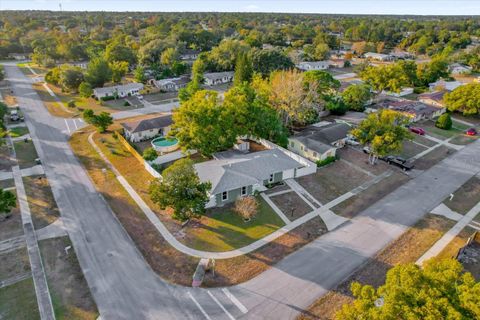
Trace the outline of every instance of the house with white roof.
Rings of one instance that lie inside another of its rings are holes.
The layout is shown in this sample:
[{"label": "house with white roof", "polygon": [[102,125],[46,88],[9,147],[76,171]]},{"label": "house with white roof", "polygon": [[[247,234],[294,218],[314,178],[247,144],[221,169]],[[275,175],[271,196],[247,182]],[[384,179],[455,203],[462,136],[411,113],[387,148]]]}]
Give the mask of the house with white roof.
[{"label": "house with white roof", "polygon": [[470,74],[472,71],[472,67],[457,63],[454,63],[449,66],[449,70],[452,75]]},{"label": "house with white roof", "polygon": [[180,90],[180,89],[185,87],[190,81],[190,77],[188,76],[184,76],[180,77],[164,79],[157,80],[153,79],[149,81],[150,84],[163,91],[170,92],[175,92]]},{"label": "house with white roof", "polygon": [[452,91],[462,85],[463,85],[463,83],[458,81],[446,81],[442,79],[432,83],[429,83],[429,89],[430,91],[434,91],[445,90]]},{"label": "house with white roof", "polygon": [[394,59],[391,55],[379,53],[367,52],[369,53],[365,53],[364,56],[367,60],[368,59],[379,61],[391,61]]},{"label": "house with white roof", "polygon": [[113,86],[96,88],[93,91],[93,95],[98,99],[110,97],[117,98],[123,98],[128,96],[139,95],[140,91],[145,87],[142,83],[130,83],[126,84]]},{"label": "house with white roof", "polygon": [[318,70],[326,70],[328,69],[330,65],[330,61],[313,61],[309,62],[307,61],[303,61],[305,62],[301,62],[296,65],[297,68],[303,71]]},{"label": "house with white roof", "polygon": [[233,71],[226,71],[228,72],[224,72],[206,73],[204,75],[204,81],[206,85],[212,86],[231,82],[233,81],[234,73]]},{"label": "house with white roof", "polygon": [[184,50],[180,55],[180,59],[184,61],[195,60],[197,59],[200,53],[201,52],[197,50],[187,49],[188,50]]},{"label": "house with white roof", "polygon": [[199,177],[202,182],[210,182],[212,185],[210,192],[210,199],[206,206],[207,208],[211,207],[220,206],[233,202],[240,197],[252,195],[256,192],[266,191],[268,185],[280,182],[286,179],[297,177],[312,173],[316,171],[316,165],[312,162],[275,145],[270,143],[272,147],[261,151],[250,152],[249,149],[248,141],[242,141],[242,145],[246,146],[246,148],[238,148],[221,152],[214,154],[214,159],[212,160],[195,164],[194,167]]}]

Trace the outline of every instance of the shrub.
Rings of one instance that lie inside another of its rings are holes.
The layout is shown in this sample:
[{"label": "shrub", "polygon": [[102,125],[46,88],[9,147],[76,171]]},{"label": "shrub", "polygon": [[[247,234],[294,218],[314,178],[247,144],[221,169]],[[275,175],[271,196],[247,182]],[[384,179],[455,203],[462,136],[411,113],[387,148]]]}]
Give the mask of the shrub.
[{"label": "shrub", "polygon": [[245,197],[239,197],[235,202],[235,204],[234,211],[239,214],[242,218],[246,220],[250,220],[252,218],[257,214],[258,208],[258,203],[255,197],[251,196],[247,196]]},{"label": "shrub", "polygon": [[118,134],[115,132],[114,133],[113,131],[112,136],[116,141],[118,138]]},{"label": "shrub", "polygon": [[127,107],[131,105],[128,101],[125,101],[123,105]]},{"label": "shrub", "polygon": [[317,167],[322,167],[327,165],[336,161],[338,159],[334,156],[330,156],[322,160],[318,160],[316,161]]},{"label": "shrub", "polygon": [[68,100],[67,106],[70,108],[75,108],[76,106],[75,102],[74,100],[70,100],[69,102]]},{"label": "shrub", "polygon": [[155,160],[158,156],[156,150],[154,148],[150,147],[150,148],[145,149],[143,153],[143,158],[147,161],[151,161]]},{"label": "shrub", "polygon": [[441,129],[448,130],[450,130],[451,129],[453,124],[452,121],[451,117],[449,113],[444,113],[438,118],[435,124],[435,126]]},{"label": "shrub", "polygon": [[99,98],[103,101],[105,101],[114,100],[115,98],[115,96],[107,96]]}]

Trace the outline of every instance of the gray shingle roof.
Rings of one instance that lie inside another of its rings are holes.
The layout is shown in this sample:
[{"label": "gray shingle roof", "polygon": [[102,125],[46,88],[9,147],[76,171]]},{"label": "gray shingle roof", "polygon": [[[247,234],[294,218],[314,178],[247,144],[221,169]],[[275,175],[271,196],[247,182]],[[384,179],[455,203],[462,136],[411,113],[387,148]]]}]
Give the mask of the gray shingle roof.
[{"label": "gray shingle roof", "polygon": [[271,174],[281,172],[289,169],[300,168],[302,165],[278,149],[271,149],[245,154],[241,152],[224,152],[214,155],[218,159],[196,164],[195,168],[201,181],[210,181],[212,184],[211,194],[217,194],[222,192],[239,188],[245,186],[256,184],[263,184],[263,180],[268,180]]},{"label": "gray shingle roof", "polygon": [[172,123],[172,115],[162,115],[157,117],[140,120],[121,123],[124,129],[132,133],[144,131],[152,129],[164,128],[170,126]]},{"label": "gray shingle roof", "polygon": [[348,124],[342,123],[334,123],[323,126],[315,126],[313,125],[306,128],[302,131],[298,133],[294,136],[298,141],[300,138],[305,137],[322,143],[328,145],[330,145],[335,142],[346,137],[351,128]]}]

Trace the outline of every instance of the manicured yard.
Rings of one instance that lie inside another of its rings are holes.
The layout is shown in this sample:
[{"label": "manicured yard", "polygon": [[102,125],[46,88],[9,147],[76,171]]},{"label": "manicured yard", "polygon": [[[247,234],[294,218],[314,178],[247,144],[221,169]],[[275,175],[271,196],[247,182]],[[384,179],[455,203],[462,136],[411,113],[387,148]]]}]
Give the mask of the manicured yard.
[{"label": "manicured yard", "polygon": [[37,303],[34,286],[32,277],[3,288],[0,288],[0,314],[2,319],[15,320],[40,319],[40,316]]},{"label": "manicured yard", "polygon": [[54,198],[48,181],[44,174],[36,176],[23,177],[23,180],[32,217],[33,222],[35,229],[40,229],[54,222],[60,215],[56,202]]},{"label": "manicured yard", "polygon": [[452,129],[448,130],[446,130],[435,127],[435,122],[430,120],[418,124],[418,126],[424,129],[427,133],[427,134],[437,138],[443,140],[447,139],[459,134],[463,134],[465,130],[469,128],[469,127],[463,124],[454,121]]},{"label": "manicured yard", "polygon": [[32,166],[36,165],[35,159],[39,158],[38,157],[36,150],[32,141],[28,140],[27,142],[22,141],[18,141],[14,142],[14,147],[16,154],[18,163],[21,169],[24,168],[32,167]]},{"label": "manicured yard", "polygon": [[182,241],[188,246],[196,249],[208,251],[226,251],[242,247],[266,236],[284,225],[283,221],[261,197],[256,197],[259,204],[258,211],[254,218],[247,222],[235,212],[233,210],[233,206],[229,205],[222,208],[217,208],[209,209],[206,216],[197,221],[193,222],[184,229],[185,237]]},{"label": "manicured yard", "polygon": [[480,137],[478,136],[469,136],[465,134],[459,134],[451,140],[450,139],[450,143],[458,145],[466,145],[475,141]]},{"label": "manicured yard", "polygon": [[392,266],[402,263],[414,262],[439,239],[448,230],[453,226],[454,222],[442,217],[431,215],[427,215],[414,226],[408,229],[402,236],[391,243],[373,258],[368,260],[363,266],[347,279],[311,305],[307,311],[301,315],[298,319],[302,320],[311,319],[333,319],[335,312],[339,310],[344,303],[349,303],[353,301],[350,289],[350,284],[355,281],[365,284],[370,284],[376,287],[384,283],[386,273]]},{"label": "manicured yard", "polygon": [[9,131],[9,135],[13,138],[22,136],[28,134],[29,132],[28,128],[25,126],[21,126],[19,127],[14,127],[8,130]]},{"label": "manicured yard", "polygon": [[363,172],[356,169],[350,165],[342,161],[337,161],[329,165],[318,169],[316,173],[295,179],[314,197],[323,204],[325,204],[353,189],[359,186],[371,178]]},{"label": "manicured yard", "polygon": [[93,320],[98,317],[98,312],[83,274],[73,249],[69,249],[68,256],[65,252],[65,248],[72,245],[68,237],[57,238],[40,241],[39,246],[54,308],[56,319],[68,319],[85,320],[89,319]]}]

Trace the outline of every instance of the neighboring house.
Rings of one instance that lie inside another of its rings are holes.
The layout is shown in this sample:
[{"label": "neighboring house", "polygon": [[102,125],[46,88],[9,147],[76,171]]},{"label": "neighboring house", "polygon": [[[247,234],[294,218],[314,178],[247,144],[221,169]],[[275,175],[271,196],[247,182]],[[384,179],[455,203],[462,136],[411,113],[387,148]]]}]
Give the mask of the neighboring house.
[{"label": "neighboring house", "polygon": [[386,91],[382,91],[382,95],[383,94],[396,97],[402,97],[413,93],[414,92],[414,88],[410,88],[411,87],[407,88],[402,88],[402,90],[401,91],[397,93],[397,92]]},{"label": "neighboring house", "polygon": [[336,150],[344,146],[347,136],[351,129],[350,125],[340,122],[338,123],[331,123],[325,124],[321,123],[310,126],[290,137],[289,140],[288,149],[310,160],[315,161],[323,160],[327,158],[336,156]]},{"label": "neighboring house", "polygon": [[445,90],[452,91],[462,85],[464,84],[458,81],[446,81],[442,79],[441,79],[437,81],[429,84],[429,87],[430,91],[434,91]]},{"label": "neighboring house", "polygon": [[28,55],[23,53],[12,53],[8,54],[8,57],[15,60],[24,60],[28,59]]},{"label": "neighboring house", "polygon": [[313,61],[311,62],[301,62],[295,66],[297,67],[297,68],[304,71],[315,70],[326,70],[328,69],[330,64],[329,61]]},{"label": "neighboring house", "polygon": [[449,66],[449,70],[452,75],[470,74],[472,71],[472,67],[464,65],[458,63],[454,63]]},{"label": "neighboring house", "polygon": [[95,88],[93,91],[93,95],[98,99],[101,99],[107,97],[123,98],[129,96],[138,95],[140,91],[145,86],[141,83],[127,83],[129,84],[119,85],[108,87]]},{"label": "neighboring house", "polygon": [[445,106],[444,101],[443,103],[443,98],[446,92],[447,91],[438,91],[430,93],[425,93],[421,94],[418,96],[418,100],[423,103],[434,106],[440,108],[444,108]]},{"label": "neighboring house", "polygon": [[394,59],[391,55],[379,53],[375,53],[369,52],[367,53],[365,53],[364,56],[366,59],[370,59],[378,61],[391,61]]},{"label": "neighboring house", "polygon": [[181,77],[164,79],[156,80],[153,79],[149,81],[150,84],[158,88],[163,91],[172,92],[179,91],[180,89],[185,87],[190,81],[190,77],[188,76],[183,76]]},{"label": "neighboring house", "polygon": [[[282,181],[286,179],[293,178],[316,172],[316,165],[313,163],[277,146],[271,147],[273,148],[260,151],[251,152],[243,147],[214,154],[214,159],[212,160],[195,164],[194,167],[199,177],[202,182],[210,182],[212,185],[210,192],[210,200],[206,206],[207,208],[218,206],[233,202],[240,197],[249,195],[266,190],[268,185]],[[241,143],[249,149],[248,141]]]},{"label": "neighboring house", "polygon": [[87,61],[76,61],[78,62],[74,62],[66,63],[69,65],[74,67],[78,67],[82,69],[86,69],[88,65],[89,62]]},{"label": "neighboring house", "polygon": [[416,57],[413,54],[405,51],[393,51],[395,52],[391,52],[390,55],[392,58],[402,60],[410,59],[414,59]]},{"label": "neighboring house", "polygon": [[446,112],[446,108],[442,107],[441,108],[423,103],[422,102],[403,99],[401,100],[394,100],[386,99],[376,104],[376,105],[371,108],[367,108],[366,112],[376,111],[380,109],[388,109],[400,112],[409,118],[411,122],[415,122],[426,119],[432,119],[437,117]]},{"label": "neighboring house", "polygon": [[138,142],[156,137],[157,136],[166,135],[170,130],[172,123],[172,115],[160,115],[141,120],[124,122],[120,124],[123,128],[125,137],[132,142]]},{"label": "neighboring house", "polygon": [[206,85],[212,86],[231,82],[233,81],[234,73],[233,71],[226,71],[228,72],[224,72],[206,73],[204,75],[204,80]]},{"label": "neighboring house", "polygon": [[329,61],[329,65],[330,67],[339,68],[344,68],[347,60],[343,59],[330,59]]},{"label": "neighboring house", "polygon": [[185,61],[196,60],[198,57],[200,53],[200,51],[188,49],[186,50],[180,54],[180,59]]}]

